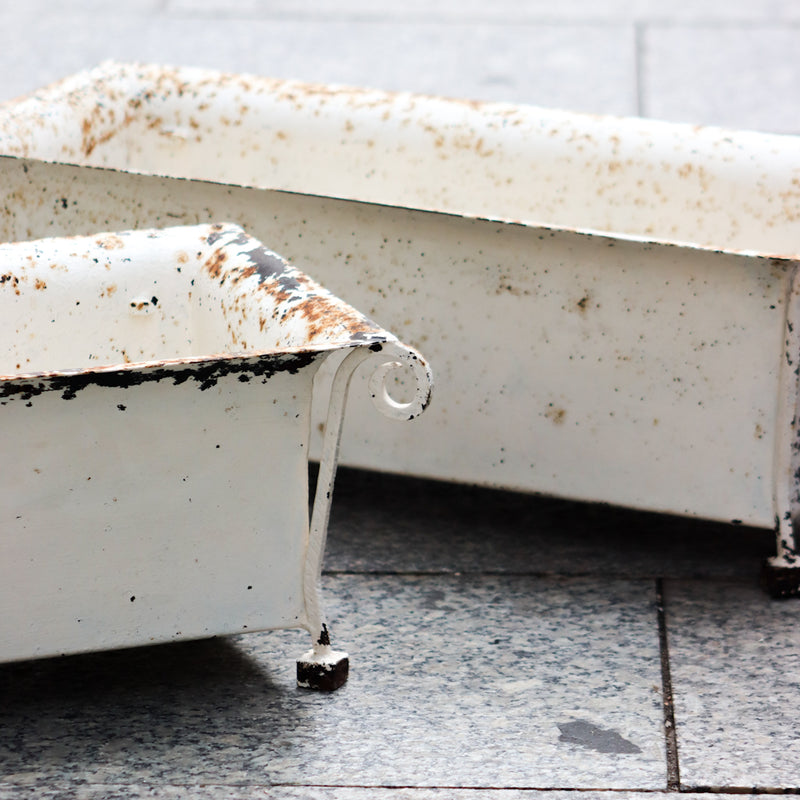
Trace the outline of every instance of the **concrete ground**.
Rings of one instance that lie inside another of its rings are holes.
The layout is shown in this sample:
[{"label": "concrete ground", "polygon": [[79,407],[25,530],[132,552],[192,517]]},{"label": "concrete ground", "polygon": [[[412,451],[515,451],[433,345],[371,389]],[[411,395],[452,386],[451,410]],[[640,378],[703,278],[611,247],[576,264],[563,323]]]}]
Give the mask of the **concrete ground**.
[{"label": "concrete ground", "polygon": [[[284,632],[0,666],[0,798],[249,798],[543,800],[651,797],[669,793],[800,793],[800,747],[796,710],[800,696],[800,603],[769,601],[756,586],[760,562],[772,551],[769,532],[343,469],[335,496],[324,587],[338,642],[352,653],[352,680],[333,696],[310,695],[293,685],[294,658],[307,646],[303,633]],[[0,27],[0,100],[9,99],[107,58],[199,66],[277,76],[800,134],[800,4],[786,0],[650,0],[562,1],[374,0],[151,0],[6,3]]]}]

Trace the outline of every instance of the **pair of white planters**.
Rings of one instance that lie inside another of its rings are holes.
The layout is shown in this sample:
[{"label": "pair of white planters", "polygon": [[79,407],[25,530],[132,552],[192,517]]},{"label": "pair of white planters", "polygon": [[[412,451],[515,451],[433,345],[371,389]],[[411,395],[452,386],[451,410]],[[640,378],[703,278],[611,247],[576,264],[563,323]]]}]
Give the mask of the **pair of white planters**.
[{"label": "pair of white planters", "polygon": [[[362,403],[369,392],[352,393],[359,429],[342,443],[343,464],[775,528],[779,547],[769,574],[776,594],[796,592],[798,555],[797,365],[800,325],[797,242],[800,238],[800,139],[498,105],[310,85],[195,70],[108,64],[0,108],[0,177],[4,195],[0,226],[6,241],[231,219],[422,351],[437,365],[437,403],[415,425],[384,428]],[[317,392],[329,386],[334,370],[329,364],[317,374]],[[316,416],[311,427],[311,453],[322,453]]]},{"label": "pair of white planters", "polygon": [[[0,418],[6,467],[0,489],[3,540],[0,564],[0,660],[13,660],[271,628],[304,627],[312,633],[315,647],[298,662],[299,684],[323,690],[337,689],[347,678],[348,656],[332,650],[320,604],[318,585],[345,398],[354,369],[367,360],[378,360],[371,388],[376,406],[388,416],[405,419],[417,416],[428,402],[431,375],[420,356],[231,224],[48,239],[0,246],[0,337],[4,344],[0,375]],[[308,511],[308,454],[313,380],[323,361],[343,352],[330,392],[325,442],[310,525]],[[394,368],[404,366],[415,379],[414,397],[398,404],[386,394],[384,380]]]}]

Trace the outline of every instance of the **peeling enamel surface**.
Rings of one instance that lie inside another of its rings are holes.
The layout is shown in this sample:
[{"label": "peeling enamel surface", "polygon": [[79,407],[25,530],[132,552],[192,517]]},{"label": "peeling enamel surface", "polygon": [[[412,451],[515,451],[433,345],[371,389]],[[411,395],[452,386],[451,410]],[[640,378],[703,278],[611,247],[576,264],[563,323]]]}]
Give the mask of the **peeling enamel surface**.
[{"label": "peeling enamel surface", "polygon": [[[438,369],[437,401],[418,423],[400,430],[370,416],[367,401],[355,397],[341,456],[347,464],[771,527],[797,504],[793,464],[797,248],[800,220],[800,139],[776,136],[341,88],[190,70],[108,64],[2,108],[3,153],[110,168],[95,170],[0,158],[5,195],[0,220],[6,238],[28,238],[61,232],[232,218],[428,356]],[[316,383],[324,387],[330,376],[323,366]],[[191,178],[190,182],[131,173]]]},{"label": "peeling enamel surface", "polygon": [[[797,265],[791,260],[723,253],[313,197],[0,158],[0,177],[13,201],[1,218],[7,238],[23,238],[47,231],[93,229],[102,221],[117,226],[190,222],[207,213],[235,219],[291,260],[425,352],[437,368],[437,401],[417,422],[400,430],[371,413],[366,386],[354,392],[340,459],[354,465],[769,526],[775,521],[777,487],[791,480],[775,462],[784,427],[779,417],[788,299]],[[324,366],[316,378],[320,388],[330,379]],[[399,397],[405,388],[402,377],[394,381]],[[313,433],[324,419],[318,411]]]},{"label": "peeling enamel surface", "polygon": [[[177,374],[182,361],[186,366],[258,355],[268,358],[288,353],[386,340],[386,333],[234,226],[195,229],[195,241],[182,231],[172,237],[156,231],[103,234],[87,239],[38,241],[30,244],[0,244],[0,336],[6,344],[0,363],[0,380],[7,383],[0,395],[32,372],[38,381],[63,382],[81,373],[90,379],[92,370],[129,370],[131,363],[147,376],[167,367]],[[183,247],[175,251],[172,239]]]},{"label": "peeling enamel surface", "polygon": [[0,153],[335,197],[390,205],[612,233],[719,248],[785,255],[796,253],[800,222],[800,139],[793,137],[578,114],[533,107],[471,102],[219,73],[206,70],[108,63],[0,108]]},{"label": "peeling enamel surface", "polygon": [[7,613],[0,622],[0,661],[6,661],[280,627],[304,627],[316,638],[326,629],[317,587],[337,450],[324,458],[319,473],[327,476],[310,524],[308,512],[308,459],[313,381],[329,354],[348,354],[336,373],[340,386],[330,393],[326,437],[337,446],[350,369],[368,360],[394,367],[406,361],[422,382],[405,418],[421,413],[430,395],[430,373],[421,357],[233,224],[207,225],[44,239],[0,245],[0,336],[4,343],[0,368],[0,423],[6,467],[0,486],[0,522],[3,532],[0,566],[0,606],[25,610],[23,615]]}]

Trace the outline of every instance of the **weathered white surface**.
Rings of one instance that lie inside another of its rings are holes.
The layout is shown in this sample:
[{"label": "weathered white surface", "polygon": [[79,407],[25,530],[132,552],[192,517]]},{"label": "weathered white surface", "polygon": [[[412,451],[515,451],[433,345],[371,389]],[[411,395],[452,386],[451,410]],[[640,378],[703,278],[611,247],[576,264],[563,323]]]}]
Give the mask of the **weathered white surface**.
[{"label": "weathered white surface", "polygon": [[800,235],[800,138],[579,114],[506,104],[483,104],[398,93],[341,88],[191,69],[169,69],[108,64],[92,72],[79,74],[26,100],[0,107],[0,153],[336,197],[390,205],[628,235],[654,240],[699,244],[708,248],[788,255],[797,252]]},{"label": "weathered white surface", "polygon": [[[0,661],[280,627],[306,627],[316,638],[324,623],[316,591],[332,485],[315,506],[315,525],[309,531],[307,466],[313,378],[325,356],[335,350],[353,350],[363,360],[395,339],[234,226],[203,226],[49,239],[0,246],[0,338],[6,343],[0,368],[0,420],[5,468],[0,486],[0,526],[3,532],[0,565]],[[327,428],[336,442],[347,382],[330,398],[337,411]],[[323,470],[334,473],[336,450],[324,459]]]},{"label": "weathered white surface", "polygon": [[373,416],[365,392],[356,391],[341,456],[350,464],[509,487],[771,526],[774,522],[776,478],[774,460],[779,442],[778,407],[786,299],[793,262],[661,245],[288,194],[0,159],[4,185],[14,197],[16,211],[5,216],[5,235],[23,238],[50,230],[80,230],[103,221],[118,226],[195,221],[209,214],[236,219],[307,269],[428,353],[439,377],[436,401],[427,414],[401,431]]},{"label": "weathered white surface", "polygon": [[[369,314],[428,352],[443,385],[431,415],[409,430],[388,432],[360,406],[351,417],[359,423],[343,449],[344,463],[769,526],[788,511],[792,468],[789,447],[796,391],[784,354],[800,223],[800,139],[411,95],[339,88],[209,72],[107,64],[2,109],[2,153],[115,168],[107,174],[57,172],[31,166],[28,174],[8,161],[7,236],[24,238],[103,219],[102,227],[151,225],[216,218],[235,219]],[[193,183],[132,180],[131,171],[196,179]],[[250,190],[200,183],[197,179],[254,187]]]}]

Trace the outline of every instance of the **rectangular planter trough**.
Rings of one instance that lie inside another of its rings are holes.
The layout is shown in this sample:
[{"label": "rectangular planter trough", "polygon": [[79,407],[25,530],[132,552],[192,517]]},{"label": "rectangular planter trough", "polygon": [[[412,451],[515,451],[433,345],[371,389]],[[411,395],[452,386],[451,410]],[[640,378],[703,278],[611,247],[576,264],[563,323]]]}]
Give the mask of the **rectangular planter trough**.
[{"label": "rectangular planter trough", "polygon": [[[391,429],[354,403],[360,426],[342,445],[344,464],[759,526],[777,530],[778,551],[770,572],[775,592],[793,592],[799,551],[794,532],[798,512],[797,389],[800,210],[800,139],[498,104],[484,104],[182,69],[108,63],[0,108],[0,228],[5,239],[232,219],[428,355],[438,368],[437,404],[416,425]],[[321,371],[319,385],[329,380],[332,368]]]},{"label": "rectangular planter trough", "polygon": [[[0,661],[14,660],[274,628],[301,627],[311,631],[315,646],[298,664],[299,681],[314,688],[335,689],[346,678],[347,656],[332,650],[320,606],[318,584],[345,397],[354,368],[373,360],[372,397],[389,417],[415,417],[427,403],[431,376],[418,355],[232,224],[218,224],[48,239],[0,245],[0,335],[4,344],[0,369],[0,425],[5,463],[0,489],[2,540],[0,566]],[[342,355],[328,397],[326,438],[311,521],[308,512],[308,457],[312,384],[320,365],[335,353]],[[417,389],[408,402],[394,402],[382,383],[393,369],[406,365]]]}]

